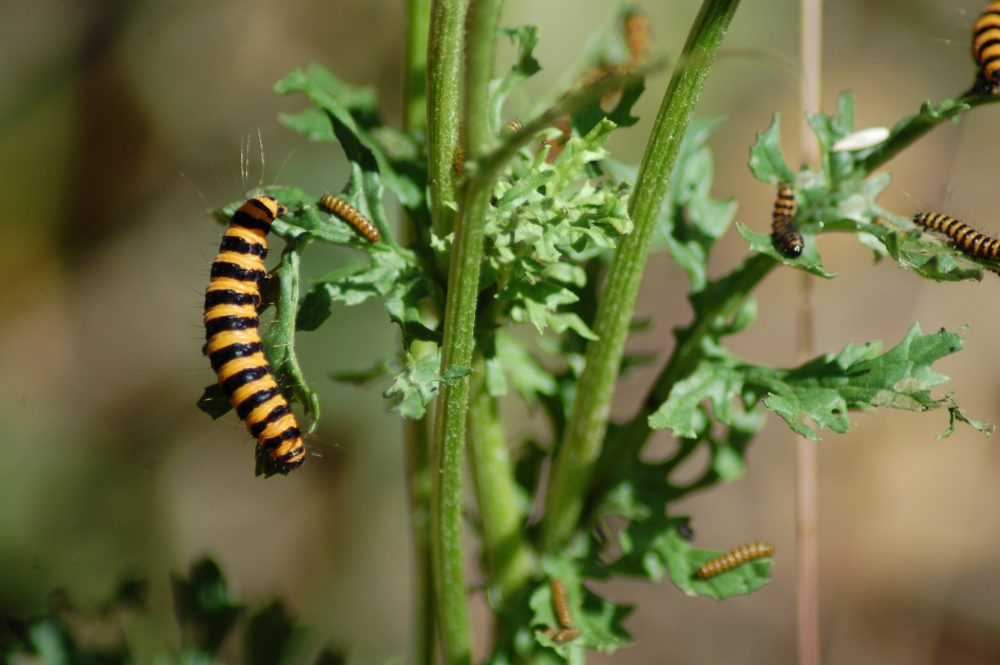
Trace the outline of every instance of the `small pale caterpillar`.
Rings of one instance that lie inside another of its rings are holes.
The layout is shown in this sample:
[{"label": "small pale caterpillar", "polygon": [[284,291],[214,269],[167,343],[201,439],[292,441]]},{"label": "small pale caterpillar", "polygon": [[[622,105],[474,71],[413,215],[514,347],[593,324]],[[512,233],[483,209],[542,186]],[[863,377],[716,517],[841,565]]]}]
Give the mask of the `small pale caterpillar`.
[{"label": "small pale caterpillar", "polygon": [[341,199],[331,195],[325,195],[320,198],[320,205],[325,209],[334,214],[350,225],[360,234],[372,243],[378,242],[381,237],[379,230],[373,223],[358,210]]},{"label": "small pale caterpillar", "polygon": [[707,579],[728,571],[744,563],[754,560],[771,556],[774,550],[773,544],[757,542],[741,546],[717,558],[702,564],[697,571],[696,576],[700,579]]}]

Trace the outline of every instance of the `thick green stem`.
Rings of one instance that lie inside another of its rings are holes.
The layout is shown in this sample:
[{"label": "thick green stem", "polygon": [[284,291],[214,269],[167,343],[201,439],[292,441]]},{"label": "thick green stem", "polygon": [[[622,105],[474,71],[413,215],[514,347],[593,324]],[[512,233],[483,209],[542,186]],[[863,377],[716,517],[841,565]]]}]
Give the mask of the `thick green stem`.
[{"label": "thick green stem", "polygon": [[557,550],[572,532],[581,513],[585,491],[589,484],[607,427],[610,405],[639,288],[647,257],[649,240],[655,225],[655,219],[666,195],[670,177],[683,136],[715,55],[740,0],[705,0],[691,30],[681,58],[664,96],[638,175],[630,206],[634,229],[617,247],[593,326],[600,339],[588,344],[585,368],[578,385],[576,401],[550,475],[542,537],[543,548],[548,551]]},{"label": "thick green stem", "polygon": [[535,570],[535,562],[525,538],[525,515],[518,492],[504,430],[498,414],[497,401],[486,392],[481,361],[477,364],[472,385],[473,392],[468,423],[470,462],[482,532],[482,546],[487,567],[492,604],[500,607],[528,580]]},{"label": "thick green stem", "polygon": [[[464,447],[469,400],[470,378],[466,376],[443,386],[437,402],[433,442],[432,544],[441,646],[446,664],[465,665],[471,662],[471,643],[463,568],[462,527]],[[454,244],[451,253],[441,355],[441,375],[452,369],[471,367],[478,291],[485,223],[492,180],[474,177],[464,191],[456,220]],[[487,104],[495,38],[501,0],[473,0],[469,6],[465,95],[465,123],[467,150],[473,158],[483,153],[489,140]]]},{"label": "thick green stem", "polygon": [[432,223],[436,233],[442,237],[452,230],[457,202],[456,182],[457,177],[453,167],[456,150],[459,144],[459,132],[461,109],[462,58],[465,34],[464,27],[468,0],[434,0],[431,6],[431,19],[428,44],[427,111],[429,187]]}]

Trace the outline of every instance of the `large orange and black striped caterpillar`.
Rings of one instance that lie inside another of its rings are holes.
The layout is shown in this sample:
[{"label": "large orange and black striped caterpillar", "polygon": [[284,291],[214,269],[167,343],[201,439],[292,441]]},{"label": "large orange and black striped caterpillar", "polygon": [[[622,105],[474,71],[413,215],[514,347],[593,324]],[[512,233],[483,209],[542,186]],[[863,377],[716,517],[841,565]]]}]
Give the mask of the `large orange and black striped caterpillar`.
[{"label": "large orange and black striped caterpillar", "polygon": [[282,393],[263,352],[257,309],[261,302],[260,287],[267,277],[264,261],[267,254],[267,235],[274,220],[288,211],[273,198],[268,196],[256,196],[245,202],[234,214],[224,234],[219,252],[211,266],[210,280],[205,298],[206,351],[221,388],[237,413],[257,440],[257,459],[267,458],[274,471],[284,474],[302,464],[307,456],[301,433],[288,401]]},{"label": "large orange and black striped caterpillar", "polygon": [[973,28],[972,47],[973,58],[980,68],[974,90],[983,94],[994,94],[1000,84],[1000,1],[992,1],[986,8],[977,20]]},{"label": "large orange and black striped caterpillar", "polygon": [[804,246],[802,235],[794,226],[793,219],[796,212],[796,201],[791,185],[782,181],[778,186],[777,196],[772,213],[772,241],[786,258],[796,258],[802,253]]},{"label": "large orange and black striped caterpillar", "polygon": [[723,555],[701,565],[695,575],[700,579],[708,579],[728,571],[744,563],[754,560],[771,556],[774,550],[773,545],[769,543],[758,542],[745,545],[730,551]]},{"label": "large orange and black striped caterpillar", "polygon": [[1000,240],[988,236],[955,218],[944,214],[925,212],[914,215],[913,219],[914,223],[929,230],[944,234],[954,241],[955,247],[963,253],[970,257],[990,260],[1000,260]]},{"label": "large orange and black striped caterpillar", "polygon": [[320,204],[323,208],[337,216],[355,229],[361,235],[374,244],[379,241],[381,237],[379,230],[371,221],[355,208],[341,199],[332,195],[325,195],[320,198]]}]

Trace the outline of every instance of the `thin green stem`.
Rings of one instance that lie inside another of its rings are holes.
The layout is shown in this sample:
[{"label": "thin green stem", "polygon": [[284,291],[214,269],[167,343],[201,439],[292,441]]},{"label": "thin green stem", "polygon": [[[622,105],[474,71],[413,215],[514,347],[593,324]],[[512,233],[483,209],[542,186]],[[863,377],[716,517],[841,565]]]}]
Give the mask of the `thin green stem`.
[{"label": "thin green stem", "polygon": [[472,396],[468,425],[470,461],[482,533],[482,544],[491,593],[491,605],[501,606],[528,580],[535,570],[535,561],[525,539],[525,515],[518,492],[507,444],[507,439],[498,413],[497,400],[486,392],[483,364],[478,362],[472,385]]},{"label": "thin green stem", "polygon": [[429,188],[432,224],[437,234],[443,237],[452,230],[457,199],[456,176],[453,166],[455,154],[459,144],[459,132],[461,109],[462,57],[464,45],[464,26],[468,0],[432,0],[428,47],[427,110]]},{"label": "thin green stem", "polygon": [[585,490],[589,485],[607,427],[610,405],[643,272],[656,216],[666,195],[670,176],[686,129],[717,50],[740,0],[705,0],[691,30],[681,58],[664,96],[637,178],[629,207],[635,229],[617,246],[593,326],[599,339],[588,344],[585,368],[578,385],[576,400],[551,472],[542,531],[542,545],[546,551],[556,550],[573,531],[582,510]]},{"label": "thin green stem", "polygon": [[[471,642],[463,566],[462,527],[464,446],[469,402],[470,378],[466,376],[443,386],[438,398],[433,439],[432,545],[440,635],[445,664],[471,664]],[[455,368],[471,367],[478,291],[486,215],[492,180],[474,178],[466,188],[459,207],[450,261],[441,353],[441,375]],[[465,94],[465,125],[467,150],[472,157],[483,154],[489,140],[489,121],[487,107],[495,37],[501,4],[500,0],[473,0],[469,5]]]},{"label": "thin green stem", "polygon": [[[413,552],[412,619],[413,640],[411,662],[415,665],[431,665],[435,652],[435,604],[430,545],[430,502],[431,498],[429,420],[405,420],[404,428],[408,501]],[[404,81],[404,129],[412,134],[426,130],[428,38],[430,17],[430,0],[408,0],[408,13],[406,55]],[[408,244],[414,236],[414,219],[403,226],[404,242]],[[407,351],[404,338],[402,353]]]},{"label": "thin green stem", "polygon": [[405,420],[407,486],[409,503],[411,534],[413,545],[412,627],[414,631],[413,654],[413,665],[430,665],[434,659],[435,637],[434,623],[435,603],[432,581],[433,573],[431,563],[429,534],[431,486],[429,463],[429,451],[428,422],[424,420]]},{"label": "thin green stem", "polygon": [[404,78],[404,127],[406,131],[412,133],[425,131],[427,123],[427,76],[428,42],[431,0],[407,0],[407,30]]},{"label": "thin green stem", "polygon": [[953,120],[965,111],[980,105],[1000,102],[1000,96],[991,95],[987,96],[974,93],[970,91],[955,98],[953,102],[949,100],[937,108],[926,102],[918,113],[904,118],[895,126],[889,139],[872,149],[870,153],[864,156],[861,163],[866,175],[878,168],[943,122]]}]

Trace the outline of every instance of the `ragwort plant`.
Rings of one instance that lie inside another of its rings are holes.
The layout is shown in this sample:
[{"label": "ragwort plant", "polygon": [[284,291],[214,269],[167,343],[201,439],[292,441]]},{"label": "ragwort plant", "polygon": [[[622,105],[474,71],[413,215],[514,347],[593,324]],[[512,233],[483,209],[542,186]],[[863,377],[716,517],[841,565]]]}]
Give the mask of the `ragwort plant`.
[{"label": "ragwort plant", "polygon": [[[305,97],[305,110],[280,116],[285,127],[311,140],[338,146],[350,164],[350,178],[337,195],[370,217],[383,239],[371,244],[317,204],[321,193],[277,186],[265,189],[291,210],[272,230],[286,241],[270,294],[276,317],[265,343],[280,377],[315,420],[318,403],[295,358],[293,333],[321,328],[339,308],[380,298],[400,334],[400,350],[374,367],[334,374],[340,381],[380,383],[391,409],[405,419],[417,576],[417,664],[433,660],[435,632],[447,664],[472,661],[462,534],[467,518],[478,539],[482,573],[494,617],[490,663],[583,661],[587,649],[610,652],[631,642],[621,622],[632,609],[595,594],[585,582],[622,576],[671,581],[682,593],[722,599],[755,591],[770,580],[771,558],[756,560],[704,581],[695,571],[721,552],[694,546],[689,518],[672,510],[677,500],[744,475],[748,448],[771,411],[800,436],[819,441],[823,429],[847,433],[851,412],[886,408],[947,413],[946,437],[959,421],[987,434],[992,426],[967,417],[950,393],[931,396],[947,379],[931,366],[963,346],[959,333],[945,330],[925,334],[915,322],[890,349],[877,342],[850,344],[789,368],[754,364],[727,349],[726,338],[755,324],[754,290],[773,269],[795,269],[829,280],[816,238],[828,232],[850,233],[873,254],[935,281],[981,279],[984,267],[877,205],[891,178],[877,169],[935,127],[995,98],[970,91],[903,118],[879,144],[851,151],[833,150],[836,143],[854,132],[854,99],[843,93],[834,112],[808,118],[822,153],[819,165],[791,168],[782,153],[778,115],[751,148],[749,168],[762,183],[793,183],[806,250],[794,260],[780,255],[769,236],[735,223],[750,251],[745,259],[714,280],[705,271],[714,246],[735,222],[737,202],[711,198],[713,158],[707,142],[722,120],[694,119],[692,111],[739,0],[705,0],[676,62],[639,166],[616,161],[604,146],[613,132],[636,122],[630,110],[661,63],[630,60],[622,28],[629,10],[620,9],[583,55],[570,85],[532,110],[514,106],[509,95],[541,68],[532,53],[539,35],[535,26],[499,27],[500,0],[410,0],[405,131],[384,124],[372,88],[352,86],[318,64],[292,72],[274,86],[278,94]],[[650,361],[624,353],[638,289],[651,246],[666,253],[688,276],[691,321],[675,330],[675,347],[632,418],[610,422],[609,407],[619,375]],[[359,260],[300,287],[299,258],[308,243],[351,247]],[[547,435],[512,442],[499,415],[500,402],[515,399],[543,416]],[[666,429],[678,442],[670,458],[645,462],[639,455],[654,431]],[[708,450],[709,462],[694,480],[680,481],[673,472],[698,450]],[[509,71],[493,77],[496,42],[512,42],[518,52]],[[562,582],[572,621],[570,633],[553,608],[550,581]],[[399,224],[390,224],[384,190],[403,211]],[[207,390],[202,406],[226,405],[214,387]],[[462,487],[467,455],[472,488]],[[226,222],[240,201],[217,213]]]}]

